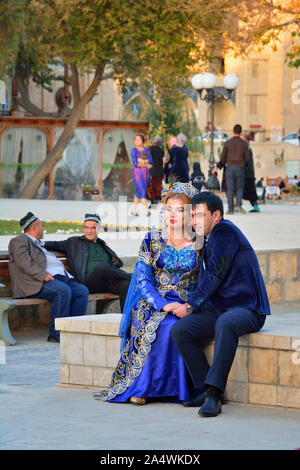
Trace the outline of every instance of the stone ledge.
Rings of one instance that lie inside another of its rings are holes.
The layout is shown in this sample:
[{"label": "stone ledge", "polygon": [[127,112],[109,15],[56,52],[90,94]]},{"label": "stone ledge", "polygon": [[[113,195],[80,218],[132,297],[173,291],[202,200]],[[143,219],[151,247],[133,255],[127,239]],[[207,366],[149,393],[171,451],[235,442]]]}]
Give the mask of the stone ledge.
[{"label": "stone ledge", "polygon": [[76,332],[95,334],[105,334],[114,336],[118,336],[121,314],[115,313],[108,313],[110,314],[98,315],[86,315],[75,317],[74,318],[70,317],[59,318],[55,320],[55,328],[60,331],[78,333]]},{"label": "stone ledge", "polygon": [[[229,401],[252,404],[266,405],[300,409],[300,326],[296,317],[285,315],[272,316],[267,319],[265,327],[259,332],[241,337],[235,358],[229,376],[226,390]],[[56,327],[61,333],[61,370],[60,385],[64,386],[102,389],[108,386],[114,369],[118,361],[120,352],[119,324],[122,314],[106,314],[104,315],[89,315],[73,319],[68,317],[56,320]],[[205,351],[209,362],[212,362],[214,343],[213,341],[206,346]]]}]

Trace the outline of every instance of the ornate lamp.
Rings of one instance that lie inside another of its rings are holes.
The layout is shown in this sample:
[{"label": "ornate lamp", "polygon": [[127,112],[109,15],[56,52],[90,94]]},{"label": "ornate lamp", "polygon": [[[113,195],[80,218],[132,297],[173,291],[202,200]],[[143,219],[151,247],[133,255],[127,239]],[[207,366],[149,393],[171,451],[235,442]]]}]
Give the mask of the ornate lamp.
[{"label": "ornate lamp", "polygon": [[233,92],[236,88],[238,84],[238,78],[235,74],[230,74],[226,75],[223,79],[223,83],[225,90],[220,91],[220,88],[216,88],[217,79],[215,75],[211,73],[206,73],[204,74],[197,74],[193,76],[191,81],[193,88],[197,90],[199,96],[202,101],[205,101],[211,105],[211,139],[210,144],[209,167],[209,176],[211,176],[215,164],[214,151],[214,108],[215,102],[221,102],[224,100],[228,101],[231,97]]}]

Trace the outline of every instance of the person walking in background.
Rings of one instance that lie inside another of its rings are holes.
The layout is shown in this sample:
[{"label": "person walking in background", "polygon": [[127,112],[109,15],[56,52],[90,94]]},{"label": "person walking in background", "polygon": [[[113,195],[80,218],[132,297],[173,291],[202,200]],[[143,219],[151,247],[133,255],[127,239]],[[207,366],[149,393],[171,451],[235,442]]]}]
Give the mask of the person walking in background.
[{"label": "person walking in background", "polygon": [[243,196],[245,200],[247,200],[251,203],[252,207],[251,212],[260,212],[258,204],[258,198],[256,190],[255,181],[255,174],[254,165],[253,154],[252,150],[250,146],[250,135],[245,133],[241,137],[248,145],[248,152],[249,158],[247,163],[245,167],[245,175],[244,192]]},{"label": "person walking in background", "polygon": [[158,135],[152,139],[152,144],[150,147],[150,151],[152,158],[152,166],[150,170],[150,177],[148,185],[146,195],[147,193],[147,198],[153,204],[161,200],[161,196],[163,175],[163,161],[164,153],[161,146],[161,139]]},{"label": "person walking in background", "polygon": [[171,169],[170,173],[175,177],[176,181],[188,183],[189,181],[189,173],[188,154],[188,150],[185,144],[186,144],[187,139],[184,134],[180,134],[176,136],[177,141],[177,145],[173,146],[170,152],[170,157]]},{"label": "person walking in background", "polygon": [[[242,127],[238,124],[236,124],[233,129],[233,137],[225,142],[220,157],[221,164],[226,165],[226,192],[228,203],[228,210],[227,214],[233,214],[235,210],[241,213],[245,213],[245,211],[242,207],[242,202],[244,189],[245,171],[245,166],[249,158],[248,145],[241,137]],[[236,206],[234,210],[234,196],[236,193]]]},{"label": "person walking in background", "polygon": [[137,215],[137,207],[140,201],[144,208],[147,217],[149,213],[146,197],[146,191],[148,186],[149,178],[149,172],[152,165],[152,157],[149,148],[145,146],[145,137],[142,133],[135,136],[135,147],[131,151],[131,156],[133,164],[133,178],[135,186],[136,194],[135,194],[133,206],[131,211],[131,215]]},{"label": "person walking in background", "polygon": [[170,152],[173,147],[177,144],[177,140],[176,137],[171,137],[169,143],[169,147],[166,152],[164,166],[164,182],[167,184],[169,182],[169,178],[171,166],[170,159]]}]

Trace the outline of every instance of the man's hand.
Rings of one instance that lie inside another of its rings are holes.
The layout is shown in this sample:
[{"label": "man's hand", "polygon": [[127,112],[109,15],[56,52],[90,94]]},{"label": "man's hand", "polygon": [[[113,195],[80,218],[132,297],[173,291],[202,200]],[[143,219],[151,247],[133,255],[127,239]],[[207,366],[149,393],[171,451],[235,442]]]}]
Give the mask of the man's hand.
[{"label": "man's hand", "polygon": [[181,304],[177,302],[171,302],[173,303],[166,304],[164,308],[163,306],[163,311],[168,312],[166,313],[173,312],[174,314],[174,310],[180,306]]},{"label": "man's hand", "polygon": [[185,304],[179,304],[177,308],[174,311],[173,309],[173,314],[180,318],[184,318],[186,316],[190,314],[186,311],[186,307]]},{"label": "man's hand", "polygon": [[44,283],[45,282],[53,281],[55,279],[49,274],[48,273],[44,279]]}]

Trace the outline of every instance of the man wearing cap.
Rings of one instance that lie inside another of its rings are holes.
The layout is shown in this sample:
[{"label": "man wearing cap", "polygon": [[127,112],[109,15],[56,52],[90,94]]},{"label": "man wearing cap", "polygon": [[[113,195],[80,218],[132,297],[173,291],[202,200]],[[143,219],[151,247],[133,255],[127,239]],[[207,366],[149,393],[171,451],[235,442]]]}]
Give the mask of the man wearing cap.
[{"label": "man wearing cap", "polygon": [[63,241],[47,241],[44,246],[49,250],[62,252],[66,254],[70,271],[77,281],[87,286],[90,293],[95,293],[110,292],[119,295],[121,311],[123,309],[131,277],[132,275],[119,268],[123,266],[122,262],[113,250],[111,250],[103,240],[99,238],[97,233],[100,223],[100,218],[98,214],[85,214],[83,227],[84,235],[80,236],[73,236]]},{"label": "man wearing cap", "polygon": [[59,333],[55,328],[55,318],[62,317],[84,315],[87,307],[89,291],[85,286],[76,282],[70,274],[65,270],[62,262],[54,255],[48,252],[41,240],[43,236],[43,225],[41,220],[29,211],[27,215],[20,220],[20,224],[25,234],[14,237],[9,244],[9,269],[11,280],[11,285],[13,298],[34,297],[49,300],[51,303],[51,317],[49,331],[48,341],[53,342],[59,342]]}]

